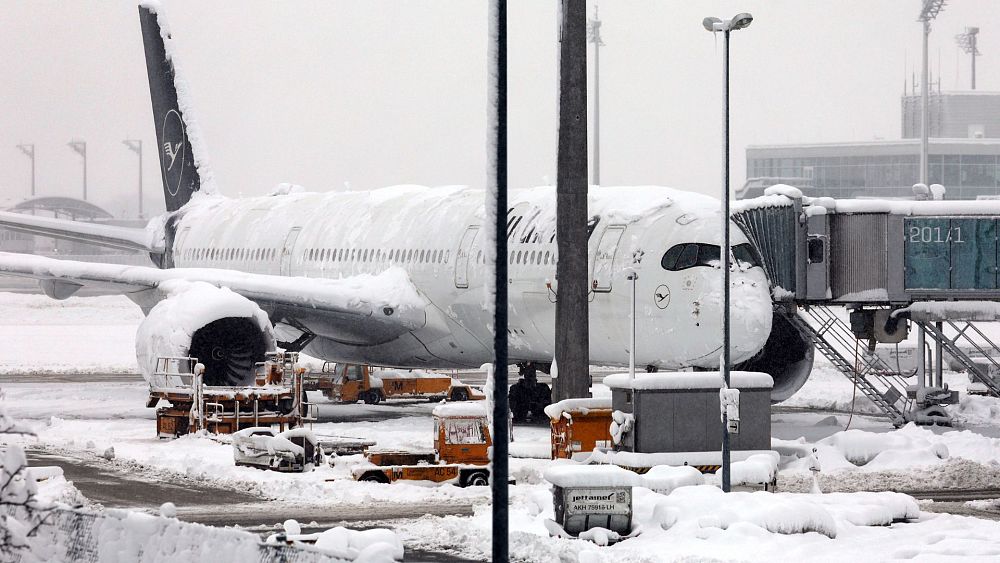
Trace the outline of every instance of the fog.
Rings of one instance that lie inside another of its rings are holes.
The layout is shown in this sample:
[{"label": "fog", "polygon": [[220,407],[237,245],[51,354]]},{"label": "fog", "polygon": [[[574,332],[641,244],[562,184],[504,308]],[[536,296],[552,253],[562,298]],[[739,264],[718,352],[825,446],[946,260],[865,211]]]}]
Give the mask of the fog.
[{"label": "fog", "polygon": [[[279,182],[293,182],[315,191],[374,188],[398,183],[484,185],[486,154],[486,0],[272,2],[257,0],[239,2],[170,0],[165,7],[209,151],[209,159],[222,192],[232,196],[265,194]],[[733,189],[745,181],[745,147],[750,144],[857,141],[900,137],[899,97],[912,73],[919,75],[921,25],[917,21],[919,0],[859,0],[834,2],[605,0],[600,6],[604,44],[601,53],[601,175],[603,184],[661,184],[714,195],[720,191],[722,40],[701,28],[702,17],[753,13],[753,25],[732,35],[731,84]],[[163,210],[153,125],[135,2],[0,0],[0,207],[30,195],[30,161],[15,146],[22,142],[36,145],[37,195],[82,196],[82,159],[66,145],[72,138],[87,141],[89,199],[119,216],[137,214],[138,157],[121,143],[128,138],[143,140],[146,214]],[[509,187],[531,186],[555,180],[558,77],[558,1],[512,0],[509,4]],[[1000,28],[990,0],[951,1],[934,23],[930,46],[932,73],[944,91],[969,88],[969,56],[960,54],[953,37],[967,26],[980,26],[977,89],[1000,90],[995,58],[1000,54]]]}]

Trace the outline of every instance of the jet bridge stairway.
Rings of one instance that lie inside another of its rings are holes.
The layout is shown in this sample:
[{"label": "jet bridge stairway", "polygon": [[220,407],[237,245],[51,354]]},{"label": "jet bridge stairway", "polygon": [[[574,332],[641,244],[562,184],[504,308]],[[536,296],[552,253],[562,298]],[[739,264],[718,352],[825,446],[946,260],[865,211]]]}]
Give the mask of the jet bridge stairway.
[{"label": "jet bridge stairway", "polygon": [[[849,326],[836,315],[830,308],[820,305],[812,305],[803,309],[804,313],[790,315],[790,319],[800,332],[807,337],[824,356],[891,420],[894,426],[899,427],[907,422],[905,414],[909,409],[909,400],[906,393],[907,386],[903,379],[878,357],[863,350],[859,350],[859,343]],[[802,314],[810,316],[817,326],[807,320]],[[852,356],[856,357],[856,363],[849,360]]]},{"label": "jet bridge stairway", "polygon": [[[997,359],[1000,355],[1000,349],[977,327],[971,322],[966,322],[964,327],[960,328],[955,321],[945,321],[938,323],[923,321],[913,321],[922,327],[931,338],[940,343],[944,350],[963,366],[970,375],[970,379],[974,379],[985,386],[989,393],[1000,398],[1000,381],[994,379],[993,374],[1000,373],[1000,363]],[[969,356],[963,348],[959,346],[959,342],[964,343],[967,350],[973,350],[982,356],[983,360],[978,362]],[[955,337],[949,337],[945,331],[945,325],[956,331]]]}]

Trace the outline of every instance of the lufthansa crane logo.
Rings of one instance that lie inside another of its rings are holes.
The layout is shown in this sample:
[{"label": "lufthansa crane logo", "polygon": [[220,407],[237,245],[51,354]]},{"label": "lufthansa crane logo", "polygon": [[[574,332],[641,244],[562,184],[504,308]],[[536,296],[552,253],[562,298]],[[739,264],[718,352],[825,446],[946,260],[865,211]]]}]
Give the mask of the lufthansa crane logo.
[{"label": "lufthansa crane logo", "polygon": [[177,110],[171,109],[164,116],[161,130],[162,150],[161,159],[165,185],[170,195],[175,197],[178,193],[183,179],[186,162],[186,134],[183,120]]},{"label": "lufthansa crane logo", "polygon": [[667,285],[661,284],[656,289],[654,292],[654,302],[659,309],[665,309],[669,305],[670,299],[670,291]]}]

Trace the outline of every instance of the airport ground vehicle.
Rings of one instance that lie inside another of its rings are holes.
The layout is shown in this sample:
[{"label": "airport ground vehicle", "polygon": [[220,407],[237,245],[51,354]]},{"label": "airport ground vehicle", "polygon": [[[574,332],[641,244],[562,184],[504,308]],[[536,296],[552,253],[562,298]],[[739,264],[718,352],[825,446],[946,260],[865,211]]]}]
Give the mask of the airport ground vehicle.
[{"label": "airport ground vehicle", "polygon": [[546,407],[544,411],[550,420],[551,434],[552,459],[572,459],[576,456],[587,457],[596,447],[611,447],[612,443],[610,428],[612,421],[611,397],[587,398],[567,399]]},{"label": "airport ground vehicle", "polygon": [[311,419],[308,415],[308,403],[304,400],[303,377],[305,370],[298,365],[298,354],[293,352],[275,352],[266,354],[264,362],[257,362],[254,367],[254,381],[247,385],[207,385],[206,380],[212,380],[212,376],[198,358],[158,358],[154,374],[150,377],[150,390],[147,407],[156,407],[157,433],[160,438],[172,438],[201,430],[219,434],[231,434],[246,428],[276,425],[282,430],[299,427]]},{"label": "airport ground vehicle", "polygon": [[371,366],[358,364],[336,363],[325,363],[321,375],[315,378],[314,388],[321,391],[329,399],[350,404],[362,399],[366,404],[377,404],[387,398],[412,398],[416,397],[443,398],[453,401],[479,400],[485,398],[481,392],[448,376],[422,371],[412,371],[388,369],[375,369]]},{"label": "airport ground vehicle", "polygon": [[278,433],[270,427],[251,427],[232,434],[232,443],[235,464],[239,466],[247,466],[283,472],[302,472],[322,462],[322,452],[318,446],[317,439],[310,431],[300,428]]},{"label": "airport ground vehicle", "polygon": [[441,483],[449,482],[462,486],[484,486],[489,484],[489,450],[492,444],[485,408],[481,402],[465,402],[461,403],[443,403],[434,408],[434,451],[369,450],[366,456],[369,463],[353,470],[355,480],[382,483],[389,483],[401,480],[417,480]]}]

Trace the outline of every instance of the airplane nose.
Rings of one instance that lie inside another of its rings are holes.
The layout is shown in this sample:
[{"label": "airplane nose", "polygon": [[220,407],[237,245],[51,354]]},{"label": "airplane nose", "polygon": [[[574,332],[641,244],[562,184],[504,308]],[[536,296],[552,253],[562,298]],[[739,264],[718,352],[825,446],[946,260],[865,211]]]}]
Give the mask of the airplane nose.
[{"label": "airplane nose", "polygon": [[767,283],[735,275],[731,282],[730,311],[732,359],[735,363],[749,359],[763,348],[770,334],[772,321],[772,303]]}]

